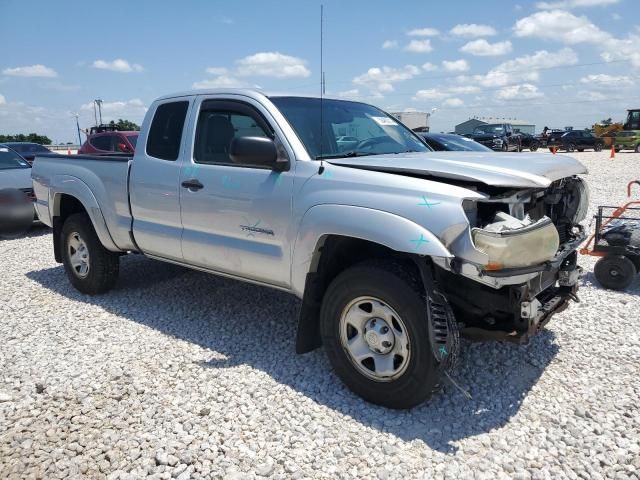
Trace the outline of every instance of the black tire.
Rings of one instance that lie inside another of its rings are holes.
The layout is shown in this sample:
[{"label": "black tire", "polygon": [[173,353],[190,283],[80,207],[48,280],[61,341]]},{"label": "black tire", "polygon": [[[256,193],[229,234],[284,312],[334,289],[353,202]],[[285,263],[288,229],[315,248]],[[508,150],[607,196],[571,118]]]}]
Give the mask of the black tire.
[{"label": "black tire", "polygon": [[[103,293],[111,289],[117,281],[119,270],[119,255],[104,248],[97,235],[87,214],[83,213],[70,215],[65,221],[61,230],[61,243],[63,264],[68,277],[73,286],[82,293],[91,294]],[[72,254],[77,252],[72,243],[79,238],[84,245],[81,250],[87,253],[86,258],[87,272],[83,274],[79,271],[81,267],[73,267],[71,258]]]},{"label": "black tire", "polygon": [[630,285],[637,273],[634,263],[627,257],[619,255],[610,255],[601,258],[596,264],[594,270],[595,277],[602,286],[609,289],[618,290],[624,290]]},{"label": "black tire", "polygon": [[636,144],[635,151],[636,153],[640,153],[640,144],[638,144],[637,146]]},{"label": "black tire", "polygon": [[566,148],[567,152],[571,152],[575,151],[575,145],[570,143],[571,144],[568,144]]},{"label": "black tire", "polygon": [[[349,268],[338,275],[331,283],[324,296],[320,316],[321,334],[324,347],[330,361],[338,377],[354,392],[369,402],[391,408],[402,409],[414,407],[429,398],[440,386],[441,372],[432,350],[426,319],[426,306],[419,288],[395,262],[365,262]],[[341,341],[340,321],[344,311],[355,300],[362,297],[373,297],[378,299],[396,312],[406,328],[410,353],[406,367],[396,378],[384,381],[376,380],[368,377],[355,366]]]},{"label": "black tire", "polygon": [[577,151],[580,152],[584,152],[584,148],[580,149],[582,148],[578,148]]},{"label": "black tire", "polygon": [[603,145],[601,144],[596,144],[594,148],[595,153],[596,152],[598,152],[602,151],[603,147]]},{"label": "black tire", "polygon": [[507,143],[505,143],[507,142],[503,143],[502,147],[502,151],[504,152],[508,152],[509,151],[509,147]]},{"label": "black tire", "polygon": [[530,151],[532,152],[536,152],[538,148],[538,145],[531,145],[530,147]]},{"label": "black tire", "polygon": [[614,150],[617,154],[618,153],[621,151],[621,148],[614,148]]}]

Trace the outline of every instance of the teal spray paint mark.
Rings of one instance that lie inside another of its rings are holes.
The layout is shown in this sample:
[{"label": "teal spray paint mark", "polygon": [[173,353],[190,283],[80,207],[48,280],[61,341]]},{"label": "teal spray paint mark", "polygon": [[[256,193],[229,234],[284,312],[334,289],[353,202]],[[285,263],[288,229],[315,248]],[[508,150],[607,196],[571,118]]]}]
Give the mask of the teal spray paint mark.
[{"label": "teal spray paint mark", "polygon": [[422,203],[416,204],[420,206],[425,206],[430,209],[433,206],[439,205],[441,202],[429,202],[427,198],[424,196],[422,196]]},{"label": "teal spray paint mark", "polygon": [[231,189],[238,189],[240,186],[240,184],[227,175],[222,176],[222,184],[224,188]]},{"label": "teal spray paint mark", "polygon": [[415,243],[415,248],[418,249],[422,244],[426,244],[429,243],[429,240],[425,239],[422,233],[418,239],[411,240],[412,243]]},{"label": "teal spray paint mark", "polygon": [[448,353],[447,349],[445,345],[443,345],[439,347],[439,352],[443,357],[448,355]]},{"label": "teal spray paint mark", "polygon": [[198,165],[191,165],[184,170],[184,175],[185,177],[189,177],[196,176],[198,172]]}]

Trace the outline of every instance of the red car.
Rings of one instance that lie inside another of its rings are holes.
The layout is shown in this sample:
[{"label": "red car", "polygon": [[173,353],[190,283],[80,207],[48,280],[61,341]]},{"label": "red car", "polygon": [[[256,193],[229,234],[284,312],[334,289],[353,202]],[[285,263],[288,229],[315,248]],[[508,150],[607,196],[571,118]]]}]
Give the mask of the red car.
[{"label": "red car", "polygon": [[87,139],[78,151],[78,154],[91,154],[95,155],[119,153],[133,153],[135,149],[136,144],[139,133],[138,131],[106,131],[89,135]]}]

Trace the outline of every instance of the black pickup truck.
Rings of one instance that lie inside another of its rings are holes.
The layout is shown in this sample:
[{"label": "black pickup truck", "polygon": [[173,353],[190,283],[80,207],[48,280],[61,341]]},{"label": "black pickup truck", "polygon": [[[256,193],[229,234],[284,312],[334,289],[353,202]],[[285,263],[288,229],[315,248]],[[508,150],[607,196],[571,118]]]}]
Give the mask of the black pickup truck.
[{"label": "black pickup truck", "polygon": [[497,124],[486,124],[475,127],[472,133],[466,136],[496,151],[514,151],[518,152],[522,150],[521,140],[519,135],[515,133],[511,124],[507,123],[501,123]]}]

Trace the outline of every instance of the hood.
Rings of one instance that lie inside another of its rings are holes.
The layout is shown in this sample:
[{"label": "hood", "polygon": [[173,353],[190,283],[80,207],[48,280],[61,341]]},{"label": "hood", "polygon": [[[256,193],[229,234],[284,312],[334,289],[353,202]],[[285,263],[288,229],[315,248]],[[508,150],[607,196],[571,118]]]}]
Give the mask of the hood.
[{"label": "hood", "polygon": [[18,168],[14,169],[0,169],[0,189],[15,188],[21,189],[28,188],[32,188],[31,168]]},{"label": "hood", "polygon": [[328,163],[348,167],[379,171],[397,174],[405,174],[470,182],[478,182],[497,187],[546,188],[552,181],[578,174],[587,173],[587,169],[575,159],[562,155],[523,153],[459,152],[454,151],[413,153],[368,156],[349,158],[331,159]]}]

